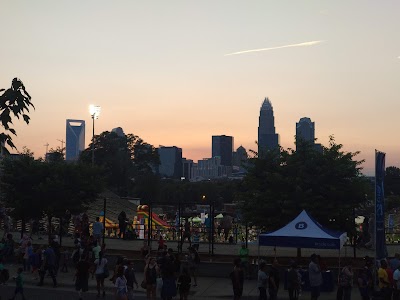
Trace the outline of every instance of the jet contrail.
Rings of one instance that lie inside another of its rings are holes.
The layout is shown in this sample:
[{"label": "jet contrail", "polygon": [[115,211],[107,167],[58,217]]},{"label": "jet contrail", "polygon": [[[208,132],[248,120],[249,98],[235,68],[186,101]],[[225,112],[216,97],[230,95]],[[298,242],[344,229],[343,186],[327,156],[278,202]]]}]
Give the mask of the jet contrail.
[{"label": "jet contrail", "polygon": [[295,44],[281,46],[275,47],[266,48],[247,50],[242,51],[226,54],[223,56],[228,56],[242,54],[256,52],[266,51],[279,49],[295,47],[303,47],[316,45],[321,43],[324,41],[309,41],[311,42],[306,42]]}]

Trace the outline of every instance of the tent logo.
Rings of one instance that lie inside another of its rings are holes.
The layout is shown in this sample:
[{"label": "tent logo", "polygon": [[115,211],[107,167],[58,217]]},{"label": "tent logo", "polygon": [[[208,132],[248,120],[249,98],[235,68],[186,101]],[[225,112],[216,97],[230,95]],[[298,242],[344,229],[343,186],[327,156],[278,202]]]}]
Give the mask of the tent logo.
[{"label": "tent logo", "polygon": [[299,222],[295,224],[295,228],[299,230],[303,230],[307,228],[307,223],[305,222]]}]

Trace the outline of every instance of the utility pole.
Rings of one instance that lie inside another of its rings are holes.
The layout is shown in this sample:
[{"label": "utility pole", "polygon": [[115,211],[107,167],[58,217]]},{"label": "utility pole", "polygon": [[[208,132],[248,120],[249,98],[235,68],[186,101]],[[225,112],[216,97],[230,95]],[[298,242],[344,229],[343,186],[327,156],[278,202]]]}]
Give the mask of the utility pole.
[{"label": "utility pole", "polygon": [[48,152],[49,143],[46,143],[44,146],[46,147],[45,159],[46,161],[46,156]]}]

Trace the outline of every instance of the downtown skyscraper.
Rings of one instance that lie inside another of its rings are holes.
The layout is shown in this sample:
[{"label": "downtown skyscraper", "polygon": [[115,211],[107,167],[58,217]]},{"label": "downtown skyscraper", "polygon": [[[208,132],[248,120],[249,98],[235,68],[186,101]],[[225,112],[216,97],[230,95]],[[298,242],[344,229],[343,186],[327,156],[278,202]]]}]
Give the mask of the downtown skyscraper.
[{"label": "downtown skyscraper", "polygon": [[233,145],[234,139],[232,136],[221,135],[217,136],[212,136],[212,157],[220,156],[221,160],[221,165],[226,166],[232,166],[233,150]]},{"label": "downtown skyscraper", "polygon": [[158,174],[163,177],[169,178],[180,179],[182,176],[183,169],[182,168],[182,149],[175,146],[165,147],[167,146],[160,146],[157,150],[160,159],[160,163],[158,167]]},{"label": "downtown skyscraper", "polygon": [[319,152],[323,152],[323,148],[321,144],[315,143],[315,122],[312,122],[310,118],[306,117],[302,117],[296,124],[296,151],[300,150],[300,148],[305,146],[304,142],[305,143],[311,145],[312,145],[313,149]]},{"label": "downtown skyscraper", "polygon": [[311,121],[311,119],[307,117],[304,117],[300,119],[298,123],[296,123],[296,140],[300,141],[301,140],[305,142],[307,142],[314,143],[315,137],[315,123]]},{"label": "downtown skyscraper", "polygon": [[79,120],[67,119],[66,122],[66,161],[74,160],[78,160],[80,154],[85,148],[85,120]]},{"label": "downtown skyscraper", "polygon": [[262,153],[268,150],[272,150],[278,148],[279,144],[279,135],[275,132],[273,108],[271,103],[269,99],[265,98],[260,109],[259,123],[258,130],[258,154],[262,156]]}]

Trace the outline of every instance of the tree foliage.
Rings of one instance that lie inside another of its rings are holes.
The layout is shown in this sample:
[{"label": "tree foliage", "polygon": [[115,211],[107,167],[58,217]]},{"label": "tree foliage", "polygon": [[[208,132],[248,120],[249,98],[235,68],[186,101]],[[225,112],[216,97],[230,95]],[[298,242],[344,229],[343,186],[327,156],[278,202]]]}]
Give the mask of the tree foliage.
[{"label": "tree foliage", "polygon": [[[136,194],[135,196],[141,196],[145,193],[151,194],[151,189],[141,189],[144,185],[157,184],[158,177],[153,176],[152,167],[156,166],[159,162],[158,154],[155,148],[151,145],[145,142],[139,137],[133,134],[129,134],[120,136],[114,132],[106,131],[94,137],[94,142],[95,164],[102,168],[109,188],[121,196],[129,196]],[[86,163],[90,163],[92,158],[92,143],[81,153],[80,160]]]},{"label": "tree foliage", "polygon": [[63,162],[65,158],[65,148],[58,147],[55,149],[51,148],[46,155],[46,156],[45,160],[49,162],[55,163],[56,162]]},{"label": "tree foliage", "polygon": [[170,180],[162,180],[160,183],[160,191],[158,197],[156,198],[159,203],[178,203],[179,201],[183,204],[187,203],[191,205],[196,204],[205,204],[214,203],[218,209],[223,209],[223,203],[232,203],[235,198],[235,194],[238,189],[238,181],[223,180],[217,181],[208,181],[194,182]]},{"label": "tree foliage", "polygon": [[0,133],[0,146],[4,152],[9,153],[5,145],[7,145],[12,148],[16,149],[16,148],[12,140],[12,135],[16,136],[17,134],[15,129],[10,126],[13,124],[13,118],[19,119],[21,116],[28,125],[30,118],[28,114],[30,108],[34,108],[34,107],[31,101],[31,97],[25,88],[21,80],[14,78],[10,88],[6,90],[4,89],[0,89],[0,92],[4,92],[0,96],[0,117],[1,125],[5,131]]},{"label": "tree foliage", "polygon": [[385,191],[385,195],[400,195],[400,168],[392,166],[386,168],[385,173],[385,182],[384,180],[385,187],[384,185]]},{"label": "tree foliage", "polygon": [[392,166],[390,166],[386,168],[385,173],[384,188],[386,204],[386,209],[389,210],[393,209],[398,208],[400,207],[400,168]]},{"label": "tree foliage", "polygon": [[98,194],[103,189],[102,178],[98,168],[82,164],[75,164],[64,162],[47,163],[40,160],[36,160],[32,157],[28,155],[20,155],[17,159],[5,158],[2,162],[2,170],[0,178],[0,185],[2,192],[2,199],[5,206],[14,208],[13,215],[18,219],[24,219],[35,218],[45,213],[50,217],[60,217],[67,209],[73,212],[80,212],[86,209],[89,204],[95,200]]},{"label": "tree foliage", "polygon": [[255,157],[250,160],[248,172],[240,188],[238,195],[238,201],[240,202],[245,220],[250,221],[254,224],[275,230],[290,221],[304,209],[322,223],[336,229],[353,231],[352,211],[364,204],[369,182],[361,174],[361,166],[362,162],[355,159],[358,152],[347,152],[343,150],[343,145],[335,143],[334,137],[330,137],[329,146],[323,148],[322,152],[316,151],[312,144],[302,142],[297,152],[291,149],[284,149],[268,152],[262,157]]}]

